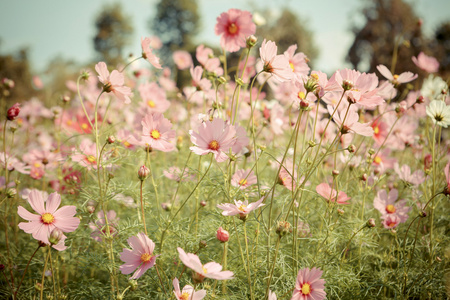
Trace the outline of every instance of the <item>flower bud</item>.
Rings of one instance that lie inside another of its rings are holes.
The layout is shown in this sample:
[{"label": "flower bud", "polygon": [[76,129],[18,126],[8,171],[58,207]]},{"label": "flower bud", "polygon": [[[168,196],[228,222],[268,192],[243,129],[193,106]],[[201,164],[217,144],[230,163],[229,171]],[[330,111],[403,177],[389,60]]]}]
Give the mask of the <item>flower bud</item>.
[{"label": "flower bud", "polygon": [[139,170],[138,173],[138,178],[142,181],[146,179],[150,174],[150,170],[144,165],[142,165]]},{"label": "flower bud", "polygon": [[423,103],[424,103],[424,97],[423,96],[419,96],[418,98],[417,96],[416,103],[420,104]]},{"label": "flower bud", "polygon": [[348,146],[347,149],[349,153],[355,153],[356,151],[356,146],[352,144]]},{"label": "flower bud", "polygon": [[332,174],[334,177],[338,176],[340,172],[338,171],[340,170],[332,170]]},{"label": "flower bud", "polygon": [[371,147],[368,151],[369,155],[371,155],[375,154],[375,150],[372,148]]},{"label": "flower bud", "polygon": [[368,177],[369,176],[365,173],[361,175],[360,180],[365,182],[366,180],[367,182]]},{"label": "flower bud", "polygon": [[220,85],[221,84],[225,84],[227,81],[225,77],[221,76],[217,79]]},{"label": "flower bud", "polygon": [[162,209],[166,211],[170,211],[172,207],[173,206],[169,203],[161,203],[161,205]]},{"label": "flower bud", "polygon": [[61,229],[55,227],[50,233],[48,238],[49,242],[53,245],[55,245],[59,243],[63,236],[63,231],[62,233]]},{"label": "flower bud", "polygon": [[9,129],[12,133],[15,133],[18,128],[17,124],[13,123],[12,123]]},{"label": "flower bud", "polygon": [[204,200],[200,202],[200,204],[203,208],[204,207],[207,205],[206,200],[205,202]]},{"label": "flower bud", "polygon": [[66,95],[61,97],[62,102],[67,103],[71,101],[69,100],[71,100],[69,96]]},{"label": "flower bud", "polygon": [[128,285],[129,285],[131,290],[133,291],[137,289],[138,285],[137,281],[135,280],[129,280]]},{"label": "flower bud", "polygon": [[344,90],[345,91],[350,90],[352,89],[354,85],[353,82],[352,82],[348,80],[343,80],[342,86]]},{"label": "flower bud", "polygon": [[422,210],[424,211],[419,212],[419,217],[423,218],[427,216],[427,215],[426,211]]},{"label": "flower bud", "polygon": [[219,241],[223,242],[223,243],[228,241],[229,239],[229,232],[225,230],[221,227],[219,227],[217,231],[217,232],[216,236]]},{"label": "flower bud", "polygon": [[337,209],[337,211],[340,216],[344,215],[344,213],[345,213],[343,209]]},{"label": "flower bud", "polygon": [[15,86],[15,84],[13,80],[7,78],[3,78],[2,80],[2,84],[3,86],[6,90],[10,90],[14,88]]},{"label": "flower bud", "polygon": [[238,86],[240,86],[244,85],[244,81],[240,78],[236,78],[235,81]]},{"label": "flower bud", "polygon": [[311,148],[315,147],[317,144],[314,140],[310,140],[309,142],[308,140],[308,146]]},{"label": "flower bud", "polygon": [[7,190],[6,194],[8,198],[14,198],[17,194],[17,190],[15,188],[11,188]]},{"label": "flower bud", "polygon": [[199,248],[206,248],[207,246],[207,242],[205,240],[201,240],[199,243]]},{"label": "flower bud", "polygon": [[88,80],[88,79],[90,75],[88,71],[83,71],[81,75],[81,78],[84,80]]},{"label": "flower bud", "polygon": [[255,46],[257,42],[257,38],[253,35],[249,36],[246,40],[246,44],[249,49]]},{"label": "flower bud", "polygon": [[20,105],[21,104],[17,103],[13,105],[13,106],[8,109],[7,114],[7,119],[11,121],[16,119],[20,112]]},{"label": "flower bud", "polygon": [[375,227],[376,225],[375,220],[372,218],[370,218],[367,222],[366,226],[370,228]]},{"label": "flower bud", "polygon": [[277,225],[276,233],[281,237],[285,235],[290,232],[291,224],[289,222],[285,221],[279,221]]},{"label": "flower bud", "polygon": [[106,140],[108,144],[112,144],[116,142],[116,140],[115,136],[111,135],[109,136],[108,136],[107,140]]}]

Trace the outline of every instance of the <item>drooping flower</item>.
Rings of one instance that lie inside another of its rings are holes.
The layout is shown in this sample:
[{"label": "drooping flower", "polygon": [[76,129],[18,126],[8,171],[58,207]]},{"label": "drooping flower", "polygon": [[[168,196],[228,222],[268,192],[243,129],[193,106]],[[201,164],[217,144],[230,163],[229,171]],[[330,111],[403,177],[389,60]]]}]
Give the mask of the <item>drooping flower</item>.
[{"label": "drooping flower", "polygon": [[[46,244],[50,244],[49,240],[49,236],[53,229],[57,228],[66,233],[75,231],[80,223],[80,219],[74,216],[76,213],[76,206],[64,206],[60,208],[61,198],[59,194],[55,192],[49,195],[48,199],[44,199],[43,194],[37,190],[31,190],[27,200],[37,215],[31,213],[21,206],[18,207],[18,212],[19,216],[28,221],[19,223],[19,228],[32,235],[36,240],[41,241]],[[67,236],[63,235],[58,244],[52,246],[59,251],[66,249],[64,242]]]},{"label": "drooping flower", "polygon": [[268,41],[264,40],[260,48],[260,54],[263,65],[263,70],[268,73],[269,73],[276,79],[281,82],[292,80],[291,79],[295,76],[290,66],[288,58],[284,55],[277,55],[277,47],[274,41]]},{"label": "drooping flower", "polygon": [[419,185],[425,181],[425,177],[423,171],[421,170],[416,170],[415,172],[411,173],[411,169],[408,165],[404,165],[400,168],[398,163],[397,162],[394,166],[394,170],[398,175],[400,179],[408,183],[415,185]]},{"label": "drooping flower", "polygon": [[206,290],[200,290],[196,292],[195,291],[193,287],[189,285],[184,286],[182,290],[180,290],[179,281],[176,277],[173,280],[174,293],[177,300],[199,300],[203,299],[206,295]]},{"label": "drooping flower", "polygon": [[263,203],[264,197],[263,197],[257,201],[250,204],[248,204],[248,199],[243,202],[239,200],[234,200],[235,204],[228,203],[220,204],[217,205],[218,208],[223,210],[222,215],[227,216],[241,215],[239,216],[241,217],[245,217],[251,212],[264,205]]},{"label": "drooping flower", "polygon": [[100,82],[103,84],[103,90],[108,93],[113,92],[116,96],[118,98],[123,101],[127,104],[132,102],[129,96],[133,95],[132,94],[132,90],[128,87],[124,86],[124,75],[117,70],[113,70],[110,75],[105,62],[99,62],[95,67],[95,69],[99,75],[98,77]]},{"label": "drooping flower", "polygon": [[148,60],[155,68],[162,69],[161,65],[159,61],[159,58],[155,55],[152,52],[151,46],[152,40],[148,37],[145,38],[141,37],[142,56],[143,58]]},{"label": "drooping flower", "polygon": [[323,197],[329,202],[335,202],[338,204],[350,204],[346,201],[352,199],[346,195],[347,194],[339,190],[339,194],[335,189],[333,189],[326,183],[320,183],[316,188],[316,192]]},{"label": "drooping flower", "polygon": [[243,11],[238,9],[229,9],[228,11],[223,13],[217,18],[217,22],[215,26],[215,31],[216,35],[221,35],[221,39],[220,41],[221,45],[226,51],[230,52],[234,52],[238,51],[242,47],[246,47],[246,38],[251,35],[255,34],[256,30],[256,26],[253,22],[251,13],[247,11]]},{"label": "drooping flower", "polygon": [[412,60],[416,66],[425,71],[429,73],[434,73],[438,71],[439,69],[439,63],[437,59],[433,57],[426,55],[422,52],[421,51],[417,57],[412,56]]},{"label": "drooping flower", "polygon": [[155,265],[156,259],[159,255],[154,255],[153,253],[155,246],[155,244],[148,236],[141,232],[136,236],[129,237],[127,241],[129,245],[132,249],[123,248],[123,252],[119,253],[121,254],[120,258],[125,264],[121,265],[119,268],[122,274],[129,274],[136,270],[136,272],[129,279],[137,279],[141,277],[147,270]]},{"label": "drooping flower", "polygon": [[256,183],[257,181],[257,177],[256,177],[251,169],[247,169],[249,170],[237,170],[231,179],[231,184],[236,187],[239,187],[240,189],[244,189]]},{"label": "drooping flower", "polygon": [[433,100],[426,108],[426,112],[427,114],[431,119],[433,123],[439,126],[446,128],[450,125],[450,105],[446,105],[444,101],[437,100]]},{"label": "drooping flower", "polygon": [[324,289],[325,280],[321,278],[323,271],[317,268],[312,268],[311,271],[308,267],[303,269],[299,270],[295,287],[291,300],[321,300],[326,298],[326,293]]},{"label": "drooping flower", "polygon": [[178,247],[177,249],[179,253],[179,257],[183,264],[194,271],[198,276],[201,282],[205,278],[209,278],[219,280],[226,280],[233,279],[233,272],[229,271],[222,271],[223,267],[219,264],[215,262],[210,262],[203,265],[200,260],[198,256],[192,253],[186,253],[182,248]]},{"label": "drooping flower", "polygon": [[151,148],[159,150],[165,152],[169,152],[175,150],[175,146],[172,142],[176,135],[176,131],[171,129],[172,125],[170,121],[164,117],[161,113],[151,113],[153,114],[148,114],[143,118],[142,123],[143,128],[142,131],[142,142],[149,145]]},{"label": "drooping flower", "polygon": [[408,212],[412,209],[406,206],[406,200],[396,201],[398,197],[398,193],[397,189],[393,189],[388,193],[384,190],[380,190],[377,194],[373,202],[374,208],[378,210],[382,215],[382,219],[386,219],[388,215],[393,215],[393,214],[397,215],[400,219],[400,223],[406,222],[408,218]]},{"label": "drooping flower", "polygon": [[380,65],[377,66],[378,71],[387,79],[393,84],[396,86],[400,84],[409,82],[417,78],[419,76],[416,74],[411,73],[413,72],[404,72],[399,75],[393,74],[391,72],[386,66],[380,64]]}]

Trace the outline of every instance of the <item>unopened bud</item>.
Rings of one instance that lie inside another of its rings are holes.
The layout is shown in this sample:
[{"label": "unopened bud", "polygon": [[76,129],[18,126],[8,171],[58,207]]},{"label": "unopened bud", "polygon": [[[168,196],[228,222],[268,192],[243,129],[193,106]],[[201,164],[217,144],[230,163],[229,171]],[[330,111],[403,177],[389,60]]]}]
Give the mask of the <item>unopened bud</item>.
[{"label": "unopened bud", "polygon": [[108,144],[112,144],[115,143],[116,139],[115,136],[111,135],[109,136],[108,136],[107,140],[106,140]]},{"label": "unopened bud", "polygon": [[199,248],[206,248],[207,246],[207,242],[205,240],[201,240],[199,243]]},{"label": "unopened bud", "polygon": [[223,243],[228,241],[229,239],[229,232],[225,230],[221,227],[219,227],[216,234],[216,238]]},{"label": "unopened bud", "polygon": [[343,214],[344,216],[344,212],[345,213],[343,209],[337,209],[338,214],[342,216]]},{"label": "unopened bud", "polygon": [[86,206],[86,209],[88,213],[93,214],[95,211],[95,207],[91,205]]},{"label": "unopened bud", "polygon": [[303,111],[304,110],[309,107],[309,102],[302,99],[301,101],[300,99],[300,107]]},{"label": "unopened bud", "polygon": [[12,123],[9,129],[12,133],[15,133],[16,132],[18,128],[17,124],[13,123]]},{"label": "unopened bud", "polygon": [[347,149],[349,153],[355,153],[356,151],[356,146],[352,144],[348,146]]},{"label": "unopened bud", "polygon": [[236,78],[235,81],[238,86],[240,86],[244,85],[244,81],[240,78]]},{"label": "unopened bud", "polygon": [[420,104],[423,103],[424,103],[424,97],[423,96],[419,96],[418,98],[417,96],[416,103]]},{"label": "unopened bud", "polygon": [[21,104],[17,103],[8,109],[7,114],[7,119],[11,121],[15,119],[16,119],[20,112],[20,105]]},{"label": "unopened bud", "polygon": [[3,78],[2,80],[2,84],[3,86],[6,90],[10,90],[14,88],[15,86],[15,82],[12,80],[7,78]]},{"label": "unopened bud", "polygon": [[375,227],[376,225],[375,220],[372,218],[370,218],[367,222],[366,226],[370,228]]},{"label": "unopened bud", "polygon": [[442,262],[442,259],[438,256],[436,256],[436,261],[438,262]]},{"label": "unopened bud", "polygon": [[227,81],[225,77],[221,76],[217,79],[220,85],[221,84],[225,84]]},{"label": "unopened bud", "polygon": [[276,232],[281,238],[283,236],[290,232],[291,224],[289,222],[285,221],[279,221],[277,225]]},{"label": "unopened bud", "polygon": [[150,174],[150,170],[144,165],[142,165],[139,170],[138,173],[138,178],[142,181],[146,179]]},{"label": "unopened bud", "polygon": [[364,175],[363,173],[360,177],[360,180],[365,182],[366,180],[367,182],[368,176],[365,172]]},{"label": "unopened bud", "polygon": [[332,170],[332,174],[334,177],[338,176],[340,172],[338,171],[340,170]]},{"label": "unopened bud", "polygon": [[206,200],[205,202],[204,200],[200,202],[200,204],[203,208],[204,207],[207,205]]},{"label": "unopened bud", "polygon": [[375,154],[375,150],[372,148],[368,150],[369,155],[371,155]]},{"label": "unopened bud", "polygon": [[137,281],[135,280],[131,280],[128,282],[128,286],[129,285],[131,290],[133,291],[137,289],[138,285]]},{"label": "unopened bud", "polygon": [[253,35],[252,35],[248,37],[246,41],[247,48],[249,48],[249,49],[255,46],[257,42],[257,38]]},{"label": "unopened bud", "polygon": [[88,71],[83,71],[81,75],[81,78],[84,80],[88,80],[90,75]]},{"label": "unopened bud", "polygon": [[423,218],[427,216],[427,215],[426,211],[422,211],[420,212],[419,213],[419,217]]},{"label": "unopened bud", "polygon": [[11,188],[7,190],[6,194],[8,198],[14,198],[17,194],[17,190],[15,188]]},{"label": "unopened bud", "polygon": [[309,142],[308,140],[308,144],[310,148],[312,148],[316,146],[317,144],[314,140],[310,140]]},{"label": "unopened bud", "polygon": [[48,238],[49,242],[53,245],[55,245],[59,243],[63,236],[63,232],[59,228],[55,227],[50,233]]},{"label": "unopened bud", "polygon": [[169,203],[161,203],[161,205],[162,209],[166,211],[170,211],[172,207],[173,206]]},{"label": "unopened bud", "polygon": [[352,82],[348,80],[343,80],[342,86],[344,90],[345,91],[350,90],[352,89],[354,85],[353,82]]}]

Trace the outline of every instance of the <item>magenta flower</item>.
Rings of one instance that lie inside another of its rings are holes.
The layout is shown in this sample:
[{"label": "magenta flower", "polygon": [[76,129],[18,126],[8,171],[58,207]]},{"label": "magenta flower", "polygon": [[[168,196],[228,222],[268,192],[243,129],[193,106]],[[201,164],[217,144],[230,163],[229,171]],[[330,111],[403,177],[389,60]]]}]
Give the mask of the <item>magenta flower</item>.
[{"label": "magenta flower", "polygon": [[157,256],[153,254],[155,246],[154,242],[150,239],[143,233],[138,233],[138,235],[130,237],[127,241],[130,246],[132,250],[124,248],[120,258],[125,264],[121,265],[119,268],[122,274],[129,274],[136,270],[136,272],[129,279],[137,279],[141,277],[147,270],[155,265],[156,259],[159,255]]},{"label": "magenta flower", "polygon": [[217,205],[218,208],[223,210],[222,215],[227,216],[241,215],[240,216],[240,217],[244,217],[254,210],[265,205],[263,203],[264,197],[263,197],[257,201],[250,204],[248,204],[248,200],[243,201],[245,202],[234,200],[235,204],[228,203],[220,204]]},{"label": "magenta flower", "polygon": [[180,290],[179,281],[176,277],[173,280],[174,293],[177,300],[199,300],[203,299],[206,295],[206,290],[200,290],[196,292],[195,292],[193,287],[189,285],[184,286],[182,290]]},{"label": "magenta flower", "polygon": [[[43,194],[39,191],[35,190],[31,190],[27,200],[33,209],[38,215],[31,213],[21,206],[18,207],[18,212],[19,216],[28,221],[19,223],[19,228],[30,234],[37,240],[49,245],[50,243],[48,238],[53,229],[57,228],[64,232],[72,232],[76,230],[80,222],[80,218],[74,217],[76,213],[76,206],[64,206],[58,209],[58,208],[61,203],[61,198],[59,194],[55,192],[49,195],[48,199],[44,199]],[[67,236],[63,235],[59,243],[52,247],[60,251],[66,249],[64,242]]]},{"label": "magenta flower", "polygon": [[386,219],[390,215],[396,215],[400,218],[399,222],[404,223],[408,218],[408,212],[412,209],[406,206],[406,200],[401,200],[396,202],[398,197],[398,193],[397,189],[393,189],[388,193],[384,190],[379,191],[376,196],[373,204],[375,209],[376,209],[382,214],[381,218]]},{"label": "magenta flower", "polygon": [[438,71],[439,69],[439,65],[440,65],[437,59],[433,57],[425,55],[422,51],[421,51],[417,57],[412,57],[412,60],[416,66],[425,71],[428,73],[434,73]]},{"label": "magenta flower", "polygon": [[291,300],[321,300],[326,298],[326,293],[324,289],[325,280],[321,278],[323,271],[317,268],[312,268],[311,271],[308,267],[303,269],[299,270],[295,287]]},{"label": "magenta flower", "polygon": [[143,58],[148,60],[155,68],[162,69],[161,64],[160,66],[159,58],[155,55],[152,52],[151,46],[152,40],[149,38],[148,37],[144,38],[141,37],[142,56]]},{"label": "magenta flower", "polygon": [[260,53],[261,59],[263,63],[263,70],[268,73],[271,73],[274,78],[281,82],[287,81],[291,80],[294,76],[293,72],[288,59],[286,55],[277,55],[277,47],[274,41],[268,41],[264,40],[260,48]]},{"label": "magenta flower", "polygon": [[333,189],[326,183],[320,183],[316,188],[316,192],[328,201],[337,202],[337,204],[351,204],[345,201],[352,199],[343,192],[339,190],[339,194],[335,189]]},{"label": "magenta flower", "polygon": [[190,253],[186,253],[182,248],[178,247],[177,249],[179,253],[179,257],[183,264],[197,273],[201,280],[205,278],[209,278],[219,280],[224,280],[233,279],[233,272],[229,271],[222,271],[222,266],[215,262],[210,262],[204,265],[201,262],[198,256],[194,254]]},{"label": "magenta flower", "polygon": [[142,137],[142,142],[149,145],[151,148],[159,150],[165,152],[169,152],[175,150],[175,145],[171,142],[175,139],[176,134],[175,130],[171,130],[172,125],[170,121],[164,117],[161,113],[153,113],[145,115],[142,121],[143,130]]},{"label": "magenta flower", "polygon": [[394,170],[398,175],[400,179],[406,182],[417,186],[424,182],[425,178],[424,174],[422,170],[417,170],[413,173],[411,173],[411,169],[408,165],[404,165],[400,168],[398,163],[397,162],[394,166]]},{"label": "magenta flower", "polygon": [[404,72],[399,75],[393,75],[389,69],[385,66],[381,64],[377,66],[378,71],[387,79],[393,84],[396,86],[400,84],[409,82],[416,79],[419,76],[416,74],[411,73],[413,72]]},{"label": "magenta flower", "polygon": [[[358,123],[359,115],[356,110],[358,109],[353,105],[348,111],[346,118],[345,118],[346,110],[336,111],[333,117],[333,119],[338,126],[342,126],[342,134],[346,133],[351,132],[365,136],[373,136],[374,130],[369,123]],[[334,110],[333,106],[328,105],[328,112],[332,115]],[[344,125],[341,125],[344,120]]]},{"label": "magenta flower", "polygon": [[231,184],[236,187],[239,187],[240,189],[244,189],[256,183],[257,183],[257,177],[256,177],[251,169],[247,169],[249,170],[237,170],[231,179]]},{"label": "magenta flower", "polygon": [[127,104],[132,102],[129,96],[133,95],[129,87],[124,86],[124,75],[117,70],[113,70],[110,75],[105,62],[99,62],[95,67],[95,69],[99,75],[98,77],[100,82],[103,84],[103,90],[108,93],[113,92],[116,96],[118,98],[123,101]]},{"label": "magenta flower", "polygon": [[253,22],[251,13],[247,11],[243,11],[238,9],[229,9],[228,12],[224,12],[217,18],[217,22],[215,26],[215,31],[216,35],[221,35],[221,39],[220,41],[221,45],[225,50],[230,52],[234,52],[238,51],[242,47],[246,47],[246,38],[251,35],[255,34],[256,30],[256,26]]}]

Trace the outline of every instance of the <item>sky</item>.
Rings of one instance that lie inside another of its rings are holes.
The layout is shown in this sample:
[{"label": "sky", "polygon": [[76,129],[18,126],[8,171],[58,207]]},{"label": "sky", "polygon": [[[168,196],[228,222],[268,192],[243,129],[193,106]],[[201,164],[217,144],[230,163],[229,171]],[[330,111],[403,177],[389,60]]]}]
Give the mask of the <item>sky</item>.
[{"label": "sky", "polygon": [[[0,0],[0,54],[11,53],[23,47],[28,47],[33,70],[38,73],[44,70],[47,64],[54,58],[58,56],[80,63],[91,61],[95,55],[93,40],[95,33],[95,19],[105,4],[121,2],[125,14],[131,17],[131,22],[134,28],[133,42],[124,52],[140,54],[140,37],[153,35],[148,26],[149,19],[155,14],[157,0],[121,0],[117,1],[95,0],[58,1],[54,0]],[[210,44],[219,44],[220,38],[213,33],[217,16],[231,8],[236,8],[256,12],[267,8],[276,15],[285,5],[299,16],[314,35],[314,40],[320,52],[315,64],[316,69],[329,73],[348,66],[345,62],[345,56],[353,40],[351,29],[353,25],[363,25],[363,19],[360,12],[366,0],[320,0],[314,1],[295,0],[197,0],[201,21],[201,30],[195,41],[199,44],[206,41]],[[415,9],[417,15],[424,20],[423,26],[425,34],[430,35],[439,24],[450,19],[450,0],[407,0]]]}]

